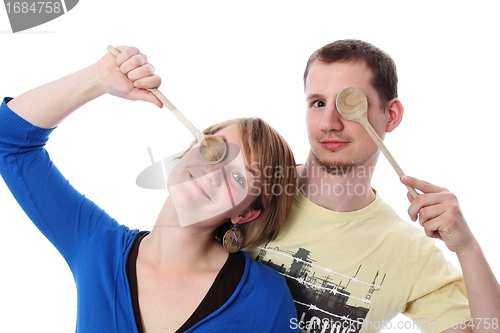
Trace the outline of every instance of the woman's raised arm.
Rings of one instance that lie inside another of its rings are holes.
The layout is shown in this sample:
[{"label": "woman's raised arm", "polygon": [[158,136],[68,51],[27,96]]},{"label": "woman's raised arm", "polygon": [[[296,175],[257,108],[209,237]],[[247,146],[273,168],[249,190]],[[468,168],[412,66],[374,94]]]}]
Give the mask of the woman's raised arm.
[{"label": "woman's raised arm", "polygon": [[32,124],[42,128],[52,128],[56,126],[71,113],[86,103],[106,93],[130,100],[141,100],[151,102],[162,108],[162,103],[150,92],[145,89],[158,87],[161,83],[161,78],[154,74],[154,67],[147,62],[147,57],[134,47],[123,47],[117,47],[122,53],[116,58],[107,53],[97,62],[79,71],[31,90],[15,98],[9,102],[10,109]]}]

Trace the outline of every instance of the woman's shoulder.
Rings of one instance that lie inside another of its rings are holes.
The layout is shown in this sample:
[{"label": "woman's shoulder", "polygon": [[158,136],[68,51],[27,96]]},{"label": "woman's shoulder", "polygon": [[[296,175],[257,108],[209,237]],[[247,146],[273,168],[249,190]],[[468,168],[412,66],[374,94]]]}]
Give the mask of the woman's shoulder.
[{"label": "woman's shoulder", "polygon": [[275,288],[280,285],[286,286],[286,281],[284,277],[279,273],[273,269],[261,263],[256,261],[249,256],[246,252],[240,251],[244,256],[246,261],[245,272],[248,276],[247,278],[252,281],[260,282],[265,281],[265,284],[271,288]]}]

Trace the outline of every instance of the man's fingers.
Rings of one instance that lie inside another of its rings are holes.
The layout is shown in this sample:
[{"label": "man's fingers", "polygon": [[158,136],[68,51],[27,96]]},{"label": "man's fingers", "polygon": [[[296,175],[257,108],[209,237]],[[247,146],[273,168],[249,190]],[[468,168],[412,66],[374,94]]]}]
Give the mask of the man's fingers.
[{"label": "man's fingers", "polygon": [[445,191],[447,191],[446,189],[435,185],[425,181],[412,177],[406,175],[401,177],[401,182],[404,184],[419,190],[424,193],[437,193]]},{"label": "man's fingers", "polygon": [[414,199],[408,209],[408,213],[413,222],[418,220],[416,219],[420,219],[422,225],[422,220],[425,221],[431,219],[439,214],[440,212],[435,213],[435,208],[442,204],[449,197],[446,193],[442,192],[435,193],[431,192],[428,192],[421,195]]}]

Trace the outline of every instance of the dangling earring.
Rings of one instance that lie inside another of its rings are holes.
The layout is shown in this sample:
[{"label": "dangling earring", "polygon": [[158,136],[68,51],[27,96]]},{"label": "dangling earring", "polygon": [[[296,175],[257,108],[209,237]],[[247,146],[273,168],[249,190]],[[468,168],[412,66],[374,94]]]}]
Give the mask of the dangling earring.
[{"label": "dangling earring", "polygon": [[243,243],[243,235],[241,231],[238,227],[237,224],[233,224],[231,228],[224,234],[222,242],[224,247],[229,253],[233,253],[238,251],[240,250]]}]

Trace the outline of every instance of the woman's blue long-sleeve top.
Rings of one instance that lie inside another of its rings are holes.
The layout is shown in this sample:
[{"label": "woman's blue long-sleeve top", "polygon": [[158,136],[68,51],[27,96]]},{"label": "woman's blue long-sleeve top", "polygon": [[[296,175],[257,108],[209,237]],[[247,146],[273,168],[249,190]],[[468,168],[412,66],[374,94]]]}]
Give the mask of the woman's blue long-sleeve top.
[{"label": "woman's blue long-sleeve top", "polygon": [[[53,164],[44,146],[52,130],[40,128],[32,125],[10,110],[7,104],[10,98],[5,98],[0,107],[0,174],[23,209],[37,227],[59,251],[71,269],[77,288],[77,332],[137,332],[130,288],[126,270],[128,254],[139,230],[132,230],[120,224],[90,200],[73,188]],[[187,332],[296,332],[296,310],[284,278],[269,268],[252,260],[244,253],[246,263],[243,276],[234,294],[222,307],[191,328]]]}]

